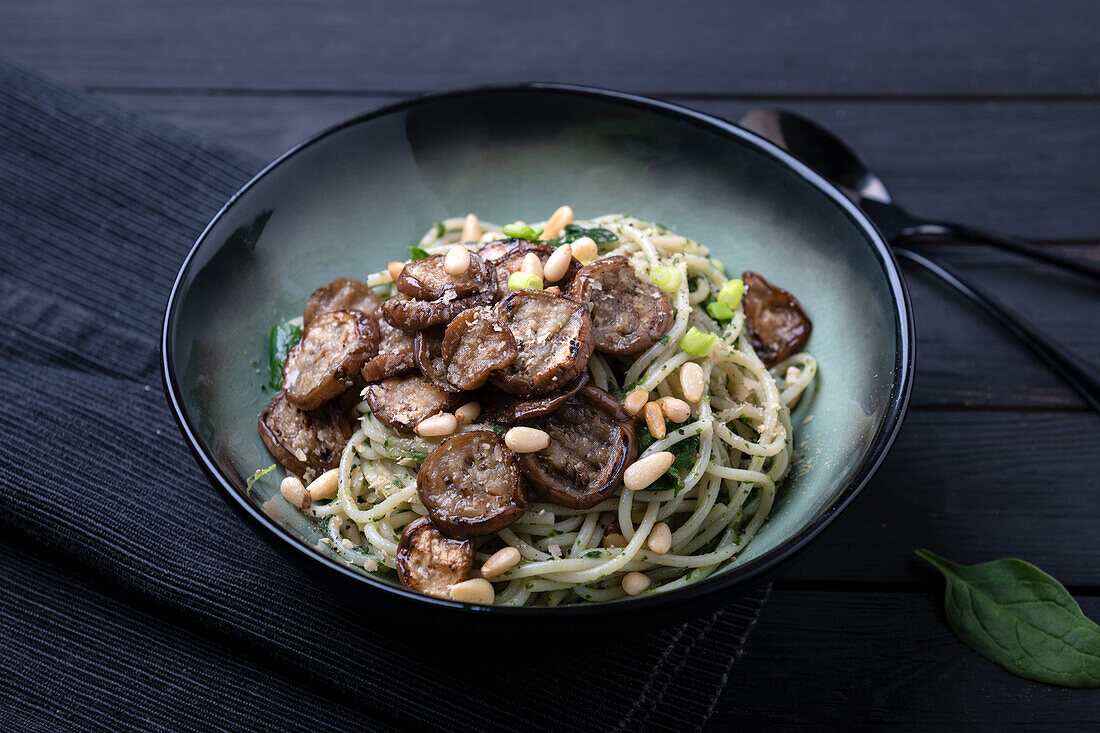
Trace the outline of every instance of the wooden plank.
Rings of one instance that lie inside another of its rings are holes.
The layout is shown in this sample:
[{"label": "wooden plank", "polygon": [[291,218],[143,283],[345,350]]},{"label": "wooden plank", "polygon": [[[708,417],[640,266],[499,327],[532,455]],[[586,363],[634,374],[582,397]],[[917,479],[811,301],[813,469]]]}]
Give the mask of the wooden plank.
[{"label": "wooden plank", "polygon": [[1018,556],[1043,568],[1068,585],[1100,588],[1100,570],[1093,541],[1100,518],[1100,420],[1095,413],[1058,413],[1036,414],[919,410],[911,412],[891,454],[867,489],[781,579],[796,584],[922,583],[928,578],[912,551],[921,546],[964,564],[1010,556]]},{"label": "wooden plank", "polygon": [[[1100,196],[1100,180],[1095,173],[1100,161],[1100,104],[1075,102],[1047,103],[822,102],[786,101],[781,103],[691,98],[676,101],[734,121],[756,105],[782,106],[820,121],[850,142],[883,178],[896,198],[915,213],[989,227],[1026,236],[1059,239],[1100,239],[1100,220],[1095,203]],[[383,95],[144,94],[113,92],[102,94],[126,106],[158,115],[179,125],[270,159],[295,143],[333,123],[392,102],[396,97]]]},{"label": "wooden plank", "polygon": [[[939,587],[932,593],[815,593],[774,591],[741,657],[730,669],[729,682],[706,731],[805,728],[817,730],[914,730],[1005,729],[1018,726],[1044,730],[1095,730],[1100,719],[1100,697],[1093,691],[1054,687],[1016,678],[964,646],[951,632],[943,617]],[[1080,598],[1082,609],[1094,619],[1100,618],[1100,598]]]},{"label": "wooden plank", "polygon": [[683,3],[655,0],[564,1],[548,12],[546,4],[415,0],[399,4],[341,0],[329,3],[195,0],[187,3],[147,3],[130,0],[9,0],[0,6],[0,46],[7,56],[77,84],[140,87],[410,91],[488,82],[550,80],[597,84],[650,92],[792,95],[1093,95],[1100,91],[1100,57],[1094,51],[1100,8],[1090,0],[1066,0],[1054,11],[1040,3],[1017,4],[1007,13],[1001,3],[942,0],[914,3],[897,0],[870,5],[854,0],[824,3]]},{"label": "wooden plank", "polygon": [[[985,314],[933,276],[912,264],[902,266],[910,289],[917,328],[917,372],[913,401],[917,406],[954,405],[1085,408],[1085,402],[1059,379],[1042,361]],[[984,247],[943,245],[921,250],[1004,302],[1021,318],[1100,368],[1100,344],[1095,323],[1098,314],[1096,282],[1053,267]],[[1062,252],[1093,261],[1100,261],[1100,245],[1075,245],[1056,248]]]}]

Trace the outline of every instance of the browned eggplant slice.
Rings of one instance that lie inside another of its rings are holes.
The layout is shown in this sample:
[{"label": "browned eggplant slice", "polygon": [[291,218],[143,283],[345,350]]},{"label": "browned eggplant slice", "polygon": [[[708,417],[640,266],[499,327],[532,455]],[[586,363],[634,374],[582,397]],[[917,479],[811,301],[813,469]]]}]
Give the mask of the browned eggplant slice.
[{"label": "browned eggplant slice", "polygon": [[447,369],[442,355],[444,335],[442,328],[437,327],[416,332],[414,352],[416,364],[422,374],[430,380],[437,388],[446,392],[456,393],[461,391],[461,388],[450,382],[447,377]]},{"label": "browned eggplant slice", "polygon": [[369,385],[365,391],[365,397],[373,414],[383,423],[397,430],[405,432],[413,432],[420,421],[437,413],[454,409],[459,403],[459,395],[448,393],[437,388],[425,377],[418,373],[394,377]]},{"label": "browned eggplant slice", "polygon": [[491,534],[515,522],[525,511],[527,503],[522,479],[514,455],[495,432],[479,430],[453,436],[444,441],[432,451],[421,466],[417,476],[418,494],[434,524],[447,536],[461,538]]},{"label": "browned eggplant slice", "polygon": [[[544,267],[549,258],[556,250],[554,246],[538,243],[522,242],[512,247],[502,256],[493,262],[495,270],[498,290],[502,298],[508,295],[511,291],[508,286],[508,280],[512,274],[521,270],[527,253],[536,253]],[[553,285],[566,288],[578,272],[578,264],[576,260],[572,259],[564,276]]]},{"label": "browned eggplant slice", "polygon": [[512,425],[525,420],[531,420],[549,414],[558,408],[567,400],[589,383],[589,374],[586,369],[559,390],[541,397],[525,398],[507,394],[499,390],[490,388],[482,399],[484,404],[483,411],[484,419],[491,423]]},{"label": "browned eggplant slice", "polygon": [[461,313],[447,328],[442,343],[441,360],[446,381],[462,390],[474,390],[484,385],[491,373],[510,366],[516,358],[518,351],[516,342],[510,330],[503,325],[490,308],[475,308]]},{"label": "browned eggplant slice", "polygon": [[446,297],[465,297],[485,290],[490,287],[494,281],[493,266],[479,255],[471,252],[469,266],[465,272],[457,276],[448,274],[444,268],[445,254],[437,254],[405,265],[396,282],[397,291],[415,299],[430,301]]},{"label": "browned eggplant slice", "polygon": [[368,361],[361,370],[361,375],[366,382],[374,382],[411,371],[416,369],[414,335],[393,326],[379,314],[376,320],[380,336],[378,355]]},{"label": "browned eggplant slice", "polygon": [[450,323],[460,313],[470,308],[491,304],[494,299],[492,290],[488,290],[461,298],[444,297],[436,300],[428,301],[413,298],[400,294],[392,297],[382,303],[382,313],[391,324],[404,331],[413,332]]},{"label": "browned eggplant slice", "polygon": [[301,340],[289,353],[283,371],[283,384],[287,399],[297,407],[307,410],[314,409],[339,395],[352,385],[365,362],[377,353],[378,341],[378,330],[373,320],[363,312],[350,309],[342,309],[321,314],[305,330]]},{"label": "browned eggplant slice", "polygon": [[670,329],[673,323],[673,309],[666,294],[654,285],[639,279],[628,259],[622,256],[614,256],[598,260],[580,269],[570,288],[570,296],[589,305],[594,328],[596,350],[606,353],[625,355],[639,353],[657,343]]},{"label": "browned eggplant slice", "polygon": [[411,590],[442,598],[449,598],[452,586],[469,578],[473,564],[474,551],[471,541],[450,539],[438,531],[427,517],[422,517],[408,524],[402,534],[396,554],[396,568],[401,583]]},{"label": "browned eggplant slice", "polygon": [[511,332],[517,344],[518,354],[510,366],[492,374],[491,379],[496,386],[508,393],[529,397],[543,395],[557,391],[585,370],[594,346],[592,322],[587,310],[581,303],[567,297],[542,291],[524,290],[513,293],[496,305],[496,316]]},{"label": "browned eggplant slice", "polygon": [[526,242],[528,240],[516,239],[503,239],[491,241],[485,244],[478,250],[478,254],[484,259],[488,261],[494,262],[502,257],[515,247]]},{"label": "browned eggplant slice", "polygon": [[624,470],[638,456],[634,422],[610,394],[590,384],[552,413],[529,424],[550,433],[551,444],[544,450],[519,456],[520,468],[534,491],[553,503],[579,509],[590,508],[614,493],[620,484]]},{"label": "browned eggplant slice", "polygon": [[289,471],[300,476],[308,482],[324,471],[337,466],[342,452],[352,432],[349,422],[334,402],[312,411],[300,410],[288,401],[284,392],[280,391],[262,412],[258,421],[258,431],[267,448],[277,461]]},{"label": "browned eggplant slice", "polygon": [[303,320],[304,326],[308,326],[321,314],[335,310],[352,309],[361,311],[373,317],[381,307],[382,299],[368,286],[359,280],[344,277],[338,278],[316,290],[310,297],[305,306]]},{"label": "browned eggplant slice", "polygon": [[756,272],[746,271],[741,275],[745,286],[743,301],[747,328],[755,350],[765,365],[769,368],[782,361],[792,354],[802,349],[811,334],[812,324],[795,297],[787,291],[771,284]]}]

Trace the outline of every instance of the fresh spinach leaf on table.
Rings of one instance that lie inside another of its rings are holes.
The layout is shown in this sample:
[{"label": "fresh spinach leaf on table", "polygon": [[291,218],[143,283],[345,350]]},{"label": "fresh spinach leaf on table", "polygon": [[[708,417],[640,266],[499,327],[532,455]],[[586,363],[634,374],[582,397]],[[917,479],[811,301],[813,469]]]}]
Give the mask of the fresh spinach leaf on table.
[{"label": "fresh spinach leaf on table", "polygon": [[945,607],[948,623],[959,638],[974,650],[1018,676],[1042,682],[1070,687],[1100,687],[1100,627],[1084,615],[1077,603],[1061,583],[1035,566],[1013,557],[969,566],[954,563],[920,548],[915,554],[937,568],[946,578]]}]

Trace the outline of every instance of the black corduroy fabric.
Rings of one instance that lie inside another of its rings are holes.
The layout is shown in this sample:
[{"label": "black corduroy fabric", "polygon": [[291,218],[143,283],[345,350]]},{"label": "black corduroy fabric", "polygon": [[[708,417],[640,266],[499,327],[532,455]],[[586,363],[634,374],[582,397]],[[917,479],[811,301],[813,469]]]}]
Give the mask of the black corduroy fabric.
[{"label": "black corduroy fabric", "polygon": [[759,591],[711,617],[626,641],[569,650],[533,633],[525,654],[498,653],[460,664],[386,631],[385,622],[365,609],[349,609],[284,563],[225,507],[188,455],[161,394],[157,349],[162,310],[172,280],[191,243],[223,201],[260,167],[260,161],[153,120],[132,114],[0,63],[0,353],[0,560],[8,570],[0,581],[0,728],[26,730],[67,728],[188,730],[469,727],[483,729],[552,728],[618,730],[700,727],[709,716],[764,602],[767,591]]}]

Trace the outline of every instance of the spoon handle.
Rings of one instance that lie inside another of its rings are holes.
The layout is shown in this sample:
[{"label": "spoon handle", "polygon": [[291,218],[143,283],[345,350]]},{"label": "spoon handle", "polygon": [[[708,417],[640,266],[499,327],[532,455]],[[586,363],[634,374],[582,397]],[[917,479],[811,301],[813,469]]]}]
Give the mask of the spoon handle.
[{"label": "spoon handle", "polygon": [[1100,381],[1096,376],[1098,370],[1053,340],[1040,334],[1037,330],[1012,313],[995,298],[960,279],[954,274],[940,265],[912,251],[900,247],[893,250],[898,256],[917,264],[937,276],[986,312],[1035,353],[1056,373],[1080,394],[1095,410],[1100,411]]},{"label": "spoon handle", "polygon": [[906,226],[891,240],[897,244],[912,240],[947,239],[960,242],[989,245],[1011,251],[1056,265],[1078,274],[1093,278],[1100,281],[1100,264],[1068,256],[1052,251],[1048,247],[1040,246],[1016,237],[998,234],[967,226],[945,222],[917,221]]}]

